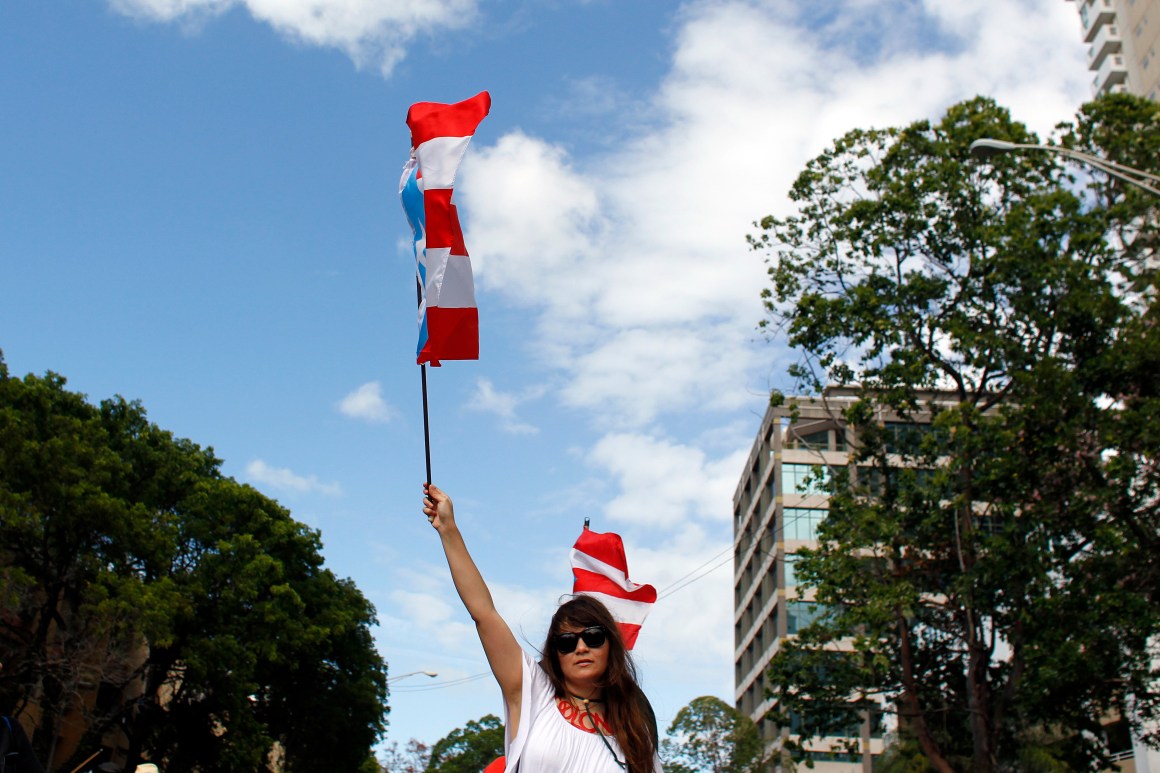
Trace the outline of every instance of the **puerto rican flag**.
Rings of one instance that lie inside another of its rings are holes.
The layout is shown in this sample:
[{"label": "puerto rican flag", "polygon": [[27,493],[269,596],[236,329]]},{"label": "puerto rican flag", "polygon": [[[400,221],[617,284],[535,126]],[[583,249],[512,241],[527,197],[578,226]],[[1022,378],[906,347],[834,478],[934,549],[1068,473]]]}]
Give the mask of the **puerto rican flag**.
[{"label": "puerto rican flag", "polygon": [[418,319],[419,331],[417,362],[439,366],[441,360],[469,360],[479,358],[478,317],[471,266],[452,197],[456,173],[476,128],[490,110],[491,96],[485,91],[467,100],[453,104],[424,102],[411,105],[406,120],[412,135],[412,151],[400,181],[400,194],[405,214],[412,228],[420,294]]},{"label": "puerto rican flag", "polygon": [[629,580],[627,561],[621,537],[614,533],[596,533],[586,526],[572,549],[571,556],[574,578],[573,593],[589,595],[602,601],[617,621],[626,647],[629,651],[634,647],[641,627],[657,597],[657,593],[653,586],[638,584]]}]

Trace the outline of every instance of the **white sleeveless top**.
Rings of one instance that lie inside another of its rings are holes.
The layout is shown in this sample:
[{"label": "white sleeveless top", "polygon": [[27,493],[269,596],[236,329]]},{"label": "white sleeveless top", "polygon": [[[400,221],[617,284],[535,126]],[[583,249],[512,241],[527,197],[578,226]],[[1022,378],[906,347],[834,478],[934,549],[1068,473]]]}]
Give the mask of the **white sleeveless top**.
[{"label": "white sleeveless top", "polygon": [[[518,766],[519,773],[624,773],[624,769],[613,759],[613,753],[622,764],[626,759],[615,737],[606,734],[603,741],[599,735],[573,726],[559,711],[553,689],[546,672],[524,651],[522,669],[522,703],[520,724],[510,740],[505,736],[506,773],[514,773]],[[662,773],[659,758],[654,761],[654,773]],[[505,717],[505,723],[510,729],[510,718]]]}]

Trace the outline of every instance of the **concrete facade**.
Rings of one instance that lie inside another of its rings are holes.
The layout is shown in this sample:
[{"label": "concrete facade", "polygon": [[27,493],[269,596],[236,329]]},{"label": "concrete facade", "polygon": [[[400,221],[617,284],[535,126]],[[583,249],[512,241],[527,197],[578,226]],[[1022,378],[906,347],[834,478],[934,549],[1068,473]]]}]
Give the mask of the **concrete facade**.
[{"label": "concrete facade", "polygon": [[1109,92],[1125,91],[1160,102],[1160,0],[1067,0],[1074,3],[1079,13],[1083,39],[1088,46],[1089,69],[1093,72],[1092,91],[1094,96]]}]

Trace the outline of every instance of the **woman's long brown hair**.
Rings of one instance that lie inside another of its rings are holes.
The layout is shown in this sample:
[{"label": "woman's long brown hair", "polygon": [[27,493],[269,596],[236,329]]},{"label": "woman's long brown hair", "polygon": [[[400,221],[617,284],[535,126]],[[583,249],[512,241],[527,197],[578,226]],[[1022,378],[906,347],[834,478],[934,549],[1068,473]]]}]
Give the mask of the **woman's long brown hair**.
[{"label": "woman's long brown hair", "polygon": [[559,607],[552,619],[542,653],[541,666],[549,677],[558,699],[568,697],[558,655],[552,643],[553,638],[564,625],[582,628],[600,625],[608,631],[607,645],[609,649],[605,674],[599,685],[604,693],[605,715],[625,756],[628,773],[651,773],[657,749],[654,734],[654,721],[646,710],[647,700],[638,685],[635,666],[623,642],[619,628],[606,607],[599,600],[583,595],[576,595]]}]

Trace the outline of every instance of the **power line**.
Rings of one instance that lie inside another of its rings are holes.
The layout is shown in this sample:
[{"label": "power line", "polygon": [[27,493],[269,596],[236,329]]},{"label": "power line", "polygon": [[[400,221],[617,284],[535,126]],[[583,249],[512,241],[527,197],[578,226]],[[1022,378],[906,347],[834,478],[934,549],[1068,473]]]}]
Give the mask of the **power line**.
[{"label": "power line", "polygon": [[705,571],[701,574],[681,584],[674,586],[671,585],[664,593],[658,596],[658,600],[665,598],[682,589],[707,576],[716,570],[724,566],[733,560],[733,556],[729,555],[725,560]]},{"label": "power line", "polygon": [[[741,539],[739,535],[731,545],[711,557],[701,564],[658,592],[658,601],[690,585],[729,563],[733,558],[732,554],[740,543]],[[812,518],[813,516],[807,512],[798,514],[788,520],[783,518],[781,528],[775,530],[775,534],[784,534],[786,528],[804,518]],[[731,554],[726,559],[705,571],[701,572],[703,568],[727,553]],[[792,508],[803,510],[825,512],[823,508]],[[774,555],[758,547],[756,551],[766,555]]]},{"label": "power line", "polygon": [[671,594],[677,585],[681,584],[684,580],[694,574],[726,553],[732,553],[738,544],[738,540],[734,540],[732,544],[708,559],[704,562],[670,584],[658,592],[658,600],[663,597]]}]

